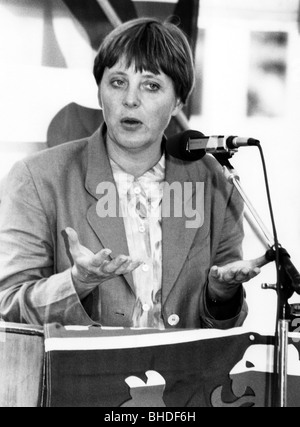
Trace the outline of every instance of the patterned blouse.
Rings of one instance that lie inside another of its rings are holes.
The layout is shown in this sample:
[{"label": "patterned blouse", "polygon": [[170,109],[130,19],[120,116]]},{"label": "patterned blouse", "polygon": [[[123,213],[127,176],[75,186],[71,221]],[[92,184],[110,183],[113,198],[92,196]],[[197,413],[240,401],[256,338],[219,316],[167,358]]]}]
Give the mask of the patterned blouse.
[{"label": "patterned blouse", "polygon": [[133,327],[140,328],[151,328],[164,329],[164,323],[162,319],[162,208],[163,186],[165,179],[165,156],[164,154],[159,163],[143,175],[137,179],[133,176],[127,173],[110,158],[114,178],[118,189],[120,201],[120,211],[123,216],[130,257],[134,260],[140,260],[145,263],[133,272],[133,277],[136,295],[136,302],[133,314]]}]

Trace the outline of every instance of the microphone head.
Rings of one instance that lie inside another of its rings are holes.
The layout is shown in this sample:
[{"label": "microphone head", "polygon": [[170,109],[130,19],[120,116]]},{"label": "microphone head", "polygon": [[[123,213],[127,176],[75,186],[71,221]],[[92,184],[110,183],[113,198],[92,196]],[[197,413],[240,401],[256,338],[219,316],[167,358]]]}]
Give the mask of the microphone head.
[{"label": "microphone head", "polygon": [[198,131],[191,130],[187,130],[173,136],[167,139],[166,145],[166,149],[167,153],[178,159],[193,162],[201,159],[205,156],[206,152],[204,149],[194,150],[190,152],[188,150],[188,143],[189,139],[199,139],[205,137],[205,135]]}]

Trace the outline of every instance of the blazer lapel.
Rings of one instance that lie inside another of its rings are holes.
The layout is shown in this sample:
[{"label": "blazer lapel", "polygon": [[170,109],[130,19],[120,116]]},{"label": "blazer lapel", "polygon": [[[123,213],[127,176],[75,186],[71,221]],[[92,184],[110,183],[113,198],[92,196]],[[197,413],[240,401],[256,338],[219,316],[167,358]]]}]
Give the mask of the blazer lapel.
[{"label": "blazer lapel", "polygon": [[[187,257],[197,232],[202,225],[202,221],[204,216],[204,205],[203,198],[201,202],[202,208],[200,214],[202,216],[201,223],[195,225],[191,221],[190,213],[196,206],[196,188],[201,190],[201,186],[196,187],[195,179],[193,180],[189,172],[193,167],[193,165],[185,163],[172,157],[167,157],[166,170],[166,185],[164,194],[162,227],[163,233],[163,287],[162,292],[164,305],[178,277]],[[170,193],[172,197],[166,197],[166,191]],[[171,185],[174,191],[169,190]],[[200,193],[199,197],[203,197]],[[170,202],[171,206],[168,206]]]},{"label": "blazer lapel", "polygon": [[[105,126],[103,126],[89,139],[88,162],[86,182],[86,190],[94,197],[95,201],[88,210],[87,217],[89,223],[92,228],[104,247],[112,250],[112,259],[119,255],[124,255],[128,256],[129,252],[123,218],[119,214],[119,197],[108,157],[104,139]],[[110,198],[110,207],[115,215],[108,215],[104,217],[99,211],[99,207],[102,198]],[[125,276],[128,283],[134,292],[133,276],[130,274]],[[110,192],[109,193],[102,191],[106,189]]]}]

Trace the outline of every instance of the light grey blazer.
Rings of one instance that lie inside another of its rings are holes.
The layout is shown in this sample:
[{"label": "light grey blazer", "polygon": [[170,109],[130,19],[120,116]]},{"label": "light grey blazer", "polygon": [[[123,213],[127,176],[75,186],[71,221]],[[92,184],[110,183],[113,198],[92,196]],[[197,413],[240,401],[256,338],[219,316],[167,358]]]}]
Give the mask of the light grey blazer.
[{"label": "light grey blazer", "polygon": [[[104,196],[96,193],[99,183],[114,182],[104,140],[105,124],[94,135],[89,138],[65,144],[38,154],[17,163],[9,175],[0,208],[0,314],[5,321],[38,324],[58,322],[64,325],[71,324],[88,325],[98,323],[104,326],[130,327],[135,300],[135,294],[132,274],[107,281],[100,286],[84,301],[80,301],[72,282],[71,273],[72,260],[64,231],[69,226],[78,232],[81,243],[95,253],[104,248],[111,248],[113,257],[122,254],[129,255],[128,251],[123,218],[100,218],[97,213],[97,201]],[[242,258],[243,222],[243,204],[233,187],[223,177],[221,167],[213,157],[208,155],[201,160],[193,163],[178,160],[167,155],[166,164],[166,179],[168,183],[193,183],[193,198],[182,203],[196,205],[196,183],[204,183],[204,221],[199,228],[187,228],[186,223],[192,219],[185,216],[186,209],[183,205],[183,216],[177,218],[172,208],[170,217],[165,217],[162,222],[163,238],[163,270],[162,303],[163,317],[166,328],[196,328],[211,327],[224,329],[242,325],[247,315],[247,304],[241,300],[241,311],[236,318],[218,322],[208,313],[205,294],[209,270],[214,265],[222,265]]]}]

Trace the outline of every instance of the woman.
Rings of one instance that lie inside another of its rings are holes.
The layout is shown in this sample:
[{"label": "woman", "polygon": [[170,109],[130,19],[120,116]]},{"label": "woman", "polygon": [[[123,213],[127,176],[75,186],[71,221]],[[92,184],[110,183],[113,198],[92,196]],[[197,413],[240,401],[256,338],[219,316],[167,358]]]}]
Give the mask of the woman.
[{"label": "woman", "polygon": [[[1,209],[0,222],[0,309],[3,320],[39,324],[51,322],[72,324],[160,328],[194,328],[207,327],[228,328],[242,325],[247,313],[242,284],[258,274],[259,269],[242,260],[242,204],[233,187],[226,183],[217,162],[211,156],[192,163],[177,160],[165,152],[164,133],[172,117],[178,113],[189,97],[194,85],[194,72],[192,54],[185,36],[176,26],[151,19],[138,19],[124,24],[109,34],[102,44],[95,61],[94,73],[99,89],[99,101],[106,122],[91,138],[70,143],[42,153],[18,163],[11,172]],[[200,207],[196,213],[203,220],[194,226],[187,226],[192,206]]]}]

